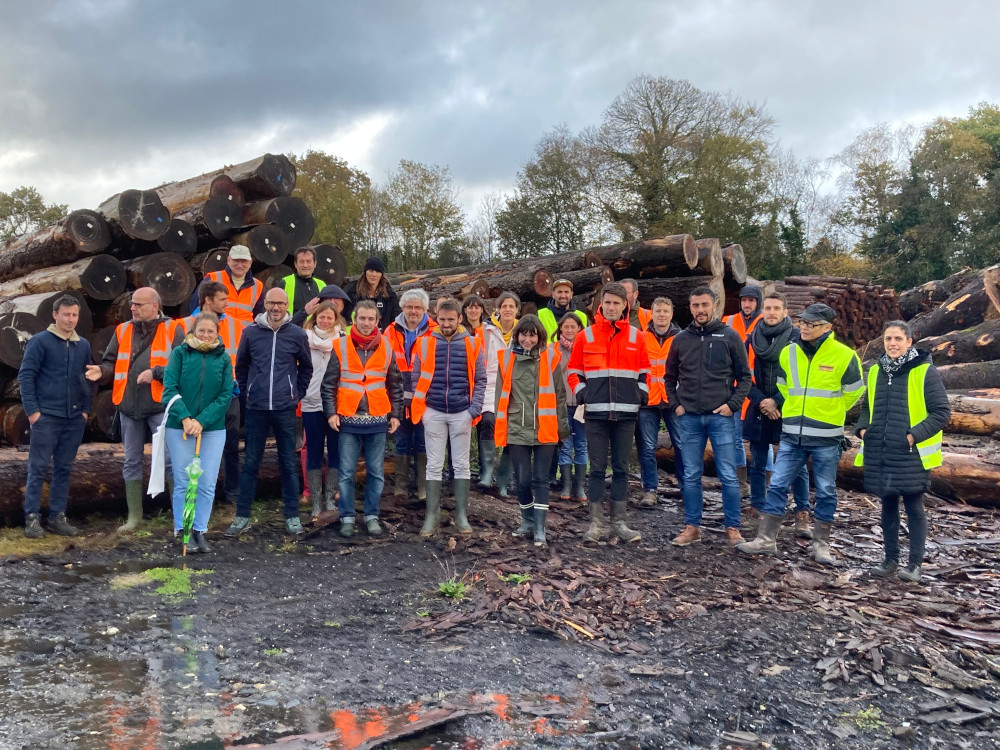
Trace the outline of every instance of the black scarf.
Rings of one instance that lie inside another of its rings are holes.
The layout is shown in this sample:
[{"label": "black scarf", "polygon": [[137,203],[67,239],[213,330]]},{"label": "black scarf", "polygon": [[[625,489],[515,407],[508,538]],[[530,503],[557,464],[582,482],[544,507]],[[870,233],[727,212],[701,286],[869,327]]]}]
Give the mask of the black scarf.
[{"label": "black scarf", "polygon": [[884,353],[878,360],[879,365],[886,374],[889,386],[891,385],[893,376],[907,363],[918,356],[917,350],[911,346],[905,353],[898,358],[894,359],[890,358],[888,354]]},{"label": "black scarf", "polygon": [[777,361],[781,351],[788,343],[793,331],[793,326],[790,318],[786,317],[774,326],[769,326],[762,319],[758,322],[751,335],[750,343],[754,350],[756,357],[769,361]]}]

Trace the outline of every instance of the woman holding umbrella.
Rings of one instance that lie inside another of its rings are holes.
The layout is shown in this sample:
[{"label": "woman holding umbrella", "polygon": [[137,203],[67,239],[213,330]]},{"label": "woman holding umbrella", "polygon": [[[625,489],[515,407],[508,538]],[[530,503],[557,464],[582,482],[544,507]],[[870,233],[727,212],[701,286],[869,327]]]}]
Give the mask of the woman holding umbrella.
[{"label": "woman holding umbrella", "polygon": [[175,535],[181,531],[188,480],[187,468],[195,458],[197,441],[200,436],[200,453],[203,475],[198,482],[193,523],[193,540],[198,550],[206,554],[211,550],[204,537],[211,512],[226,437],[225,414],[232,398],[233,384],[232,362],[218,333],[218,319],[212,312],[202,312],[195,318],[193,329],[172,352],[164,372],[163,403],[169,404],[165,437],[173,466],[174,486],[172,499]]}]

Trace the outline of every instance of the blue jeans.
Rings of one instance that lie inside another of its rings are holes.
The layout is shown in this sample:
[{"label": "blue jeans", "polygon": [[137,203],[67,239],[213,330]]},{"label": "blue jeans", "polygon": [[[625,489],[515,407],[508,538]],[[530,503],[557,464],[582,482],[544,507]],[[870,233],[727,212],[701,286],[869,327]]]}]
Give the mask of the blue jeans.
[{"label": "blue jeans", "polygon": [[366,469],[364,504],[364,513],[366,517],[379,515],[379,503],[384,485],[384,462],[387,433],[383,432],[368,434],[341,432],[339,438],[340,447],[339,482],[340,497],[338,503],[338,508],[341,518],[355,518],[355,472],[362,449],[364,450]]},{"label": "blue jeans", "polygon": [[[203,432],[200,456],[203,472],[198,481],[193,529],[197,531],[206,531],[212,510],[216,486],[226,442],[226,429]],[[186,471],[193,459],[197,440],[189,436],[185,441],[183,429],[167,428],[165,432],[165,442],[172,459],[172,472],[174,485],[172,501],[175,534],[182,529],[182,525],[186,491],[189,481]]]},{"label": "blue jeans", "polygon": [[268,433],[273,429],[278,454],[285,519],[298,518],[299,502],[299,485],[295,451],[296,429],[296,416],[294,408],[274,411],[247,408],[246,412],[245,429],[245,454],[238,495],[236,516],[249,517],[252,502],[256,494],[258,475]]},{"label": "blue jeans", "polygon": [[734,454],[736,467],[743,467],[747,466],[747,460],[743,438],[743,420],[741,416],[742,412],[739,411],[733,414],[734,444]]},{"label": "blue jeans", "polygon": [[49,500],[49,517],[54,518],[57,514],[66,512],[71,469],[86,426],[86,421],[82,415],[65,418],[42,413],[30,428],[27,480],[25,485],[24,508],[26,514],[39,514],[42,485],[51,461],[52,471]]},{"label": "blue jeans", "polygon": [[702,478],[704,466],[704,452],[707,440],[711,440],[717,474],[722,484],[722,497],[725,528],[740,528],[741,498],[734,457],[734,434],[732,418],[716,414],[694,414],[686,413],[678,417],[680,444],[684,459],[683,495],[685,510],[685,525],[701,526],[703,506]]},{"label": "blue jeans", "polygon": [[837,504],[836,475],[841,453],[840,445],[813,447],[803,447],[782,440],[762,511],[767,514],[784,516],[787,503],[788,487],[799,474],[811,455],[813,463],[813,480],[815,487],[815,518],[825,522],[833,522]]},{"label": "blue jeans", "polygon": [[[766,488],[766,471],[773,466],[772,444],[765,442],[751,442],[751,455],[748,467],[748,477],[751,490],[751,505],[760,512],[764,507]],[[796,512],[810,511],[809,497],[809,475],[807,466],[803,465],[801,472],[792,482],[791,486]]]},{"label": "blue jeans", "polygon": [[640,436],[639,453],[643,491],[656,491],[658,484],[658,478],[656,458],[656,450],[661,421],[665,423],[674,449],[675,461],[675,475],[681,482],[683,478],[683,461],[681,456],[680,439],[676,418],[664,404],[653,407],[641,408],[639,412],[639,422]]},{"label": "blue jeans", "polygon": [[574,464],[586,465],[588,461],[588,448],[585,424],[573,419],[571,413],[569,419],[571,430],[571,436],[560,443],[558,454],[558,465]]},{"label": "blue jeans", "polygon": [[330,428],[323,410],[315,412],[303,412],[302,419],[306,442],[307,460],[306,466],[308,470],[323,469],[324,442],[326,444],[327,460],[327,466],[331,468],[338,468],[340,464],[339,457],[338,442],[339,432]]}]

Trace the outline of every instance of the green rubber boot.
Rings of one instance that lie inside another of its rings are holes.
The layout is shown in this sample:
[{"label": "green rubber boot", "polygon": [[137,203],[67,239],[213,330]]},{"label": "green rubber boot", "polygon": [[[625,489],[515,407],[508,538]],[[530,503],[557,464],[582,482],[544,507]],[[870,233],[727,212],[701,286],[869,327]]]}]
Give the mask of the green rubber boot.
[{"label": "green rubber boot", "polygon": [[442,485],[442,480],[426,480],[426,501],[425,520],[420,532],[421,537],[430,537],[437,531],[440,521],[440,500]]},{"label": "green rubber boot", "polygon": [[126,523],[118,528],[118,533],[133,533],[138,529],[143,517],[143,489],[141,480],[131,480],[125,482],[125,492],[128,511],[128,515]]}]

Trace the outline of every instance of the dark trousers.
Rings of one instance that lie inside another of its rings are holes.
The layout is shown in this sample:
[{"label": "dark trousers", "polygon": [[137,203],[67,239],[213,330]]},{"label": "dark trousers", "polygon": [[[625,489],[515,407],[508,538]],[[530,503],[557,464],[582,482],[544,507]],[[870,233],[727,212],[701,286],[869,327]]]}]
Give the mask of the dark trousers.
[{"label": "dark trousers", "polygon": [[588,500],[592,503],[599,503],[603,501],[605,489],[605,476],[610,449],[612,471],[611,500],[615,502],[622,502],[627,500],[628,459],[635,436],[637,419],[616,421],[597,419],[590,417],[586,421],[587,440],[590,463],[588,494]]},{"label": "dark trousers", "polygon": [[26,515],[40,513],[40,502],[43,482],[51,462],[52,468],[49,501],[49,517],[66,512],[70,472],[87,423],[82,415],[67,418],[54,416],[42,413],[30,428],[29,454],[25,490],[24,507]]},{"label": "dark trousers", "polygon": [[481,415],[482,418],[476,427],[477,433],[477,441],[489,440],[490,441],[494,440],[495,428],[495,414],[492,412],[483,412]]},{"label": "dark trousers", "polygon": [[246,448],[238,495],[236,516],[249,517],[252,503],[256,493],[259,468],[268,435],[273,429],[278,454],[285,519],[298,517],[299,491],[298,474],[295,457],[296,416],[294,408],[277,411],[246,409]]},{"label": "dark trousers", "polygon": [[541,510],[549,510],[549,467],[557,451],[558,444],[534,445],[518,445],[512,444],[507,446],[510,452],[515,478],[519,506],[524,509],[535,507]]},{"label": "dark trousers", "polygon": [[[902,495],[908,522],[909,536],[909,566],[920,565],[923,562],[927,532],[927,522],[923,502],[923,493]],[[900,523],[899,502],[900,492],[882,497],[881,523],[883,532],[886,559],[899,560],[899,531]]]},{"label": "dark trousers", "polygon": [[323,411],[302,413],[302,423],[306,438],[307,470],[323,469],[324,443],[327,451],[327,464],[329,468],[339,469],[340,464],[339,441],[339,432],[331,428]]},{"label": "dark trousers", "polygon": [[223,490],[225,495],[229,496],[237,493],[239,488],[240,471],[239,460],[239,436],[241,420],[241,408],[238,396],[234,397],[227,409],[225,420],[226,439],[223,454],[223,463],[224,475]]}]

